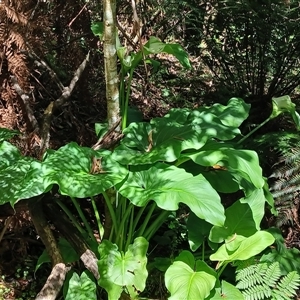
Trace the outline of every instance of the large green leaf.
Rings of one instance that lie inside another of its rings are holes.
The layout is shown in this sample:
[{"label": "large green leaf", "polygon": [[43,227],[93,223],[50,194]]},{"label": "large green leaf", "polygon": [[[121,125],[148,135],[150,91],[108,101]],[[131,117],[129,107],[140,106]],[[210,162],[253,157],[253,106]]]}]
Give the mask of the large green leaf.
[{"label": "large green leaf", "polygon": [[[42,175],[46,184],[58,184],[60,189],[61,194],[67,195],[72,197],[83,198],[99,194],[123,180],[127,174],[127,170],[118,163],[111,159],[111,152],[104,150],[95,151],[90,148],[82,147],[79,146],[75,143],[70,143],[54,152],[51,151],[46,157],[42,165]],[[94,157],[97,161],[98,165],[98,169],[95,173],[91,172],[93,159]]]},{"label": "large green leaf", "polygon": [[[184,110],[171,110],[167,115],[162,118],[155,118],[150,123],[131,123],[124,131],[125,136],[121,143],[120,147],[116,148],[113,154],[113,158],[119,161],[123,164],[137,165],[138,164],[149,164],[158,161],[163,161],[172,162],[179,158],[181,152],[190,149],[200,149],[212,138],[216,138],[219,140],[231,140],[240,133],[239,129],[235,126],[240,122],[233,122],[229,117],[227,110],[232,111],[231,106],[223,106],[219,110],[214,106],[203,109],[195,110],[182,109]],[[223,123],[219,115],[225,114]]]},{"label": "large green leaf", "polygon": [[177,210],[180,202],[185,204],[200,218],[204,219],[208,222],[215,225],[222,226],[225,220],[224,209],[219,196],[209,183],[201,174],[193,177],[192,174],[188,173],[184,170],[173,166],[169,166],[165,164],[158,163],[149,168],[145,168],[139,171],[137,167],[135,171],[129,172],[128,179],[119,188],[119,192],[137,206],[145,206],[151,200],[155,201],[160,208],[167,210]]},{"label": "large green leaf", "polygon": [[147,123],[131,123],[124,131],[125,136],[121,143],[120,147],[116,148],[113,154],[113,158],[124,164],[129,164],[133,165],[155,163],[153,162],[161,161],[174,162],[180,155],[181,151],[192,148],[198,149],[205,145],[210,136],[204,133],[200,126],[191,124],[183,125],[173,122],[175,123],[166,124],[154,127]]},{"label": "large green leaf", "polygon": [[79,275],[75,272],[74,271],[70,279],[64,289],[64,299],[67,300],[72,300],[76,299],[85,300],[95,300],[97,299],[96,290],[96,283],[92,280],[91,276],[86,272],[88,271],[84,271],[79,278]]},{"label": "large green leaf", "polygon": [[168,290],[169,290],[172,296],[168,298],[172,300],[179,299],[184,300],[197,299],[201,300],[206,298],[215,285],[217,276],[215,272],[208,267],[204,262],[200,261],[195,261],[192,254],[185,250],[168,269],[165,274],[165,283]]},{"label": "large green leaf", "polygon": [[189,155],[187,154],[184,156],[189,156],[194,162],[203,166],[211,166],[209,167],[219,166],[224,169],[231,173],[236,182],[243,188],[243,181],[247,181],[254,185],[255,188],[261,188],[265,185],[265,181],[262,175],[262,170],[259,164],[258,156],[256,152],[251,150],[236,149],[223,144],[211,141],[197,153]]},{"label": "large green leaf", "polygon": [[[245,260],[258,254],[266,248],[274,243],[275,239],[271,234],[265,231],[258,231],[253,235],[249,237],[241,239],[235,239],[231,241],[232,245],[231,250],[228,250],[227,244],[223,244],[215,253],[210,256],[210,260],[219,262],[218,267],[222,266],[225,263],[231,262],[237,260]],[[233,252],[232,249],[236,249]]]},{"label": "large green leaf", "polygon": [[[233,193],[241,189],[240,188],[238,183],[235,180],[231,173],[220,166],[205,167],[195,163],[191,159],[181,164],[180,163],[180,167],[191,173],[195,176],[195,175],[202,174],[212,186],[216,191],[223,193]],[[184,161],[185,157],[191,155],[189,154],[187,155],[183,154],[181,156]]]},{"label": "large green leaf", "polygon": [[126,287],[131,297],[133,298],[144,290],[146,281],[148,274],[146,267],[147,261],[147,256],[148,242],[142,236],[135,239],[133,244],[129,246],[125,254],[118,251],[118,247],[107,240],[103,240],[99,246],[100,259],[98,262],[100,277],[98,282],[100,286],[104,288],[107,292],[110,300],[118,299],[124,287]]},{"label": "large green leaf", "polygon": [[231,126],[236,128],[240,126],[244,120],[246,120],[249,114],[250,106],[249,104],[245,103],[243,99],[239,98],[231,98],[228,102],[227,106],[217,103],[213,105],[210,107],[200,107],[197,111],[206,112],[209,110],[209,112],[219,117],[221,121],[224,125]]},{"label": "large green leaf", "polygon": [[0,200],[0,204],[11,203],[12,206],[20,200],[37,196],[42,194],[47,190],[47,186],[45,185],[41,176],[41,166],[40,162],[36,161],[32,158],[28,157],[23,157],[17,148],[9,143],[4,141],[0,145],[0,187],[1,191]]},{"label": "large green leaf", "polygon": [[260,224],[264,216],[265,210],[265,206],[266,202],[265,193],[263,188],[258,188],[260,189],[255,189],[251,194],[246,196],[246,197],[240,199],[241,203],[245,203],[249,205],[252,211],[253,217],[253,219],[255,222],[256,229],[259,230],[260,228]]},{"label": "large green leaf", "polygon": [[217,243],[220,243],[229,238],[230,239],[234,235],[241,235],[245,237],[248,237],[252,235],[257,231],[255,222],[254,221],[252,211],[249,204],[245,203],[244,204],[238,201],[225,210],[225,214],[226,218],[224,226],[222,227],[215,226],[211,229],[209,237],[210,241]]}]

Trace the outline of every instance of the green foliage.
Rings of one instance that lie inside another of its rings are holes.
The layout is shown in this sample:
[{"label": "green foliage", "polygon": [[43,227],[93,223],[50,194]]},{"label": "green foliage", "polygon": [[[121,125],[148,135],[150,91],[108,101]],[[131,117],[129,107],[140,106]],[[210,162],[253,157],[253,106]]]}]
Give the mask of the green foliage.
[{"label": "green foliage", "polygon": [[20,132],[19,131],[11,130],[5,128],[1,128],[0,135],[0,142],[5,141],[3,140],[8,140],[18,134],[20,134]]},{"label": "green foliage", "polygon": [[272,227],[267,230],[274,236],[275,240],[275,247],[273,247],[264,253],[259,261],[269,263],[277,262],[280,264],[281,274],[286,276],[289,272],[296,271],[300,274],[300,251],[295,248],[288,248],[285,246],[285,242],[280,230],[277,228]]},{"label": "green foliage", "polygon": [[243,295],[236,287],[229,283],[223,280],[221,283],[220,287],[217,287],[215,290],[215,294],[211,297],[207,298],[207,300],[221,300],[228,299],[241,300],[245,300],[244,296]]},{"label": "green foliage", "polygon": [[170,291],[171,295],[170,299],[204,299],[208,296],[215,285],[216,281],[216,273],[207,265],[203,262],[199,260],[196,261],[191,253],[187,251],[183,251],[172,265],[168,269],[165,274],[165,281],[167,289]]},{"label": "green foliage", "polygon": [[[101,236],[103,229],[94,196],[102,194],[112,222],[112,228],[105,228],[108,239],[102,239],[98,249],[100,256],[99,265],[100,279],[98,283],[107,291],[110,299],[118,299],[123,292],[133,298],[145,289],[148,241],[154,235],[170,214],[177,210],[181,202],[191,210],[191,218],[187,224],[188,237],[192,250],[202,247],[202,259],[195,260],[190,252],[183,252],[168,268],[169,260],[162,268],[166,270],[166,284],[173,298],[181,297],[187,300],[197,294],[202,298],[215,299],[220,298],[222,291],[240,297],[238,290],[224,282],[220,283],[220,276],[228,264],[237,260],[246,260],[257,255],[275,241],[273,235],[260,229],[260,223],[264,214],[264,208],[266,203],[272,207],[273,203],[260,167],[257,155],[254,151],[243,149],[235,142],[241,135],[238,127],[247,118],[250,107],[241,98],[231,98],[226,106],[218,104],[193,110],[187,109],[173,109],[163,117],[154,119],[149,123],[131,123],[124,131],[124,137],[114,151],[102,150],[95,150],[72,143],[66,145],[57,150],[48,150],[42,161],[22,156],[16,147],[5,141],[0,143],[0,152],[2,156],[0,173],[1,203],[9,202],[13,205],[19,200],[41,195],[58,186],[58,192],[66,198],[70,198],[82,222],[77,221],[60,198],[56,201],[90,245],[95,238],[88,222],[81,209],[77,198],[90,198],[94,209],[97,223]],[[240,191],[240,198],[234,201],[225,209],[218,192],[230,194]],[[207,244],[214,250],[208,259],[216,263],[216,271],[211,269],[205,262],[205,248]],[[98,136],[103,136],[105,126],[97,125]],[[42,257],[39,264],[47,259]],[[198,229],[203,225],[200,233]],[[220,178],[225,181],[220,183]]]},{"label": "green foliage", "polygon": [[299,10],[297,1],[238,1],[227,0],[223,1],[213,1],[208,5],[192,5],[193,16],[199,15],[188,21],[191,27],[203,29],[197,31],[193,29],[194,36],[188,43],[201,50],[200,55],[213,74],[215,83],[231,92],[243,95],[247,94],[256,96],[290,94],[299,84],[299,70],[297,62],[300,53],[299,36]]},{"label": "green foliage", "polygon": [[69,279],[68,278],[66,285],[65,283],[63,292],[64,296],[64,299],[67,300],[79,299],[86,300],[95,300],[97,299],[96,294],[96,284],[93,279],[91,274],[89,272],[85,271],[79,276],[75,271],[68,275]]},{"label": "green foliage", "polygon": [[221,245],[215,253],[210,256],[210,260],[214,261],[218,261],[218,265],[217,268],[224,266],[230,262],[238,260],[246,260],[261,253],[264,249],[273,244],[275,239],[271,234],[265,231],[258,231],[247,238],[240,235],[236,235],[232,236],[230,240],[228,240],[225,244]]},{"label": "green foliage", "polygon": [[130,295],[131,299],[134,299],[140,292],[144,290],[148,273],[146,268],[148,243],[142,236],[135,239],[133,244],[129,246],[126,252],[127,253],[119,252],[117,246],[108,241],[104,240],[99,246],[100,259],[98,263],[100,275],[99,284],[102,287],[107,291],[109,300],[114,300],[119,298],[123,290]]},{"label": "green foliage", "polygon": [[291,299],[296,295],[296,291],[300,285],[300,279],[299,274],[295,271],[291,272],[286,275],[282,277],[280,267],[278,262],[271,263],[273,264],[262,263],[249,266],[243,269],[238,270],[237,273],[236,278],[238,282],[236,287],[240,289],[245,297],[246,300],[273,299]]}]

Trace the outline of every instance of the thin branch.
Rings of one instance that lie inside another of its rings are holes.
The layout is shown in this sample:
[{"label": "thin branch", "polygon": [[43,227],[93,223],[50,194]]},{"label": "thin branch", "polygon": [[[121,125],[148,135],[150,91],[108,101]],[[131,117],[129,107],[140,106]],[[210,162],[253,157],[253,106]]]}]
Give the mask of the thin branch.
[{"label": "thin branch", "polygon": [[81,64],[75,72],[72,80],[71,81],[69,86],[64,88],[62,92],[62,94],[54,103],[54,109],[56,109],[60,107],[64,104],[65,104],[68,99],[71,95],[76,84],[83,72],[86,66],[90,56],[89,51],[87,55]]},{"label": "thin branch", "polygon": [[54,111],[61,107],[64,103],[65,104],[70,97],[75,87],[77,82],[82,74],[89,60],[89,52],[81,64],[75,72],[72,80],[71,81],[69,86],[63,88],[61,96],[56,100],[51,102],[46,109],[44,113],[43,123],[42,128],[40,132],[41,137],[40,158],[42,157],[45,151],[49,148],[50,136],[50,129],[52,117]]},{"label": "thin branch", "polygon": [[38,123],[34,115],[33,111],[30,106],[29,102],[29,98],[30,98],[22,89],[19,84],[16,77],[14,76],[9,76],[11,77],[11,81],[13,85],[14,90],[15,90],[22,100],[22,107],[24,107],[24,115],[26,120],[27,118],[29,127],[34,131],[39,129]]},{"label": "thin branch", "polygon": [[131,3],[133,12],[133,16],[135,25],[134,28],[136,25],[137,30],[136,30],[139,43],[141,52],[142,52],[143,60],[144,67],[146,75],[146,84],[147,86],[149,82],[148,73],[148,69],[146,63],[146,58],[143,49],[143,45],[141,37],[141,30],[140,21],[137,13],[135,0],[131,0]]},{"label": "thin branch", "polygon": [[34,64],[39,67],[42,67],[48,71],[52,79],[56,82],[60,89],[61,90],[65,89],[64,88],[64,86],[61,82],[57,75],[49,65],[43,60],[33,51],[31,49],[31,52],[27,54],[30,58],[34,59]]},{"label": "thin branch", "polygon": [[68,27],[72,27],[71,26],[73,23],[78,17],[86,7],[88,3],[88,1],[82,8],[76,16],[72,19],[68,25]]}]

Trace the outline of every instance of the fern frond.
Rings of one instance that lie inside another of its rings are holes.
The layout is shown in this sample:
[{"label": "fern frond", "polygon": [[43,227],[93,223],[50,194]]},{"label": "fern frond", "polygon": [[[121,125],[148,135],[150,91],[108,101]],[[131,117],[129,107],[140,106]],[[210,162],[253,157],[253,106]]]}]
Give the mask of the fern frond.
[{"label": "fern frond", "polygon": [[14,28],[13,28],[9,31],[8,36],[8,38],[5,43],[8,46],[10,46],[14,44],[19,50],[22,49],[22,50],[26,48],[24,39],[22,35]]},{"label": "fern frond", "polygon": [[289,164],[286,160],[286,164],[280,167],[271,174],[270,178],[274,177],[275,178],[283,178],[288,177],[298,172],[299,172],[300,168],[299,164],[298,164],[295,162],[289,162]]},{"label": "fern frond", "polygon": [[18,12],[10,6],[8,5],[4,5],[7,16],[11,21],[18,24],[23,24],[21,25],[26,26],[28,22],[28,19],[22,14]]},{"label": "fern frond", "polygon": [[283,277],[281,272],[279,262],[275,262],[269,265],[266,263],[261,263],[256,265],[252,265],[244,269],[237,271],[236,278],[237,282],[236,287],[240,289],[246,300],[263,300],[267,299],[278,300],[276,299],[286,300],[290,299],[296,294],[296,290],[299,288],[300,282],[300,278],[297,271],[291,272],[287,275]]},{"label": "fern frond", "polygon": [[266,276],[268,269],[268,265],[266,264],[256,264],[237,271],[236,279],[239,281],[236,287],[242,289],[247,289],[251,287],[255,286],[258,284],[262,284],[266,283],[268,284],[265,279],[270,277],[271,273],[270,272],[266,278]]},{"label": "fern frond", "polygon": [[285,294],[290,296],[291,298],[294,294],[295,296],[295,290],[299,288],[300,284],[300,279],[299,275],[296,271],[292,271],[294,272],[291,272],[282,278],[278,284],[278,289],[279,291],[283,291]]},{"label": "fern frond", "polygon": [[270,298],[272,294],[271,289],[266,285],[257,285],[252,287],[242,292],[246,300],[259,300],[263,299]]},{"label": "fern frond", "polygon": [[272,263],[267,270],[264,279],[265,283],[269,285],[267,286],[273,287],[279,279],[281,275],[281,272],[278,261],[274,263]]}]

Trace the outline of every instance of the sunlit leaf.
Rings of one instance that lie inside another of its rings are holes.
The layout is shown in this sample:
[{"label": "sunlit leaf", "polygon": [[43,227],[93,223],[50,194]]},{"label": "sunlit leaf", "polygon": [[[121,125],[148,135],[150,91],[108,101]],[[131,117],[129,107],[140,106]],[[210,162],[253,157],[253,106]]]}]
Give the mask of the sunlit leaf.
[{"label": "sunlit leaf", "polygon": [[137,237],[134,241],[129,247],[125,254],[118,251],[118,247],[107,240],[103,240],[99,246],[100,259],[98,263],[100,275],[100,278],[98,282],[100,286],[104,288],[107,292],[110,300],[118,299],[125,286],[133,298],[142,291],[144,290],[147,276],[148,274],[146,267],[147,261],[147,256],[148,242],[142,237]]},{"label": "sunlit leaf", "polygon": [[95,300],[97,299],[96,290],[96,284],[86,270],[81,274],[80,278],[79,275],[75,272],[74,271],[70,279],[67,283],[67,288],[64,288],[65,300],[72,300],[76,299],[87,300]]},{"label": "sunlit leaf", "polygon": [[[115,161],[111,159],[111,152],[104,150],[95,151],[90,148],[78,146],[76,143],[70,143],[47,156],[42,164],[43,178],[46,183],[51,184],[58,184],[60,189],[61,194],[73,197],[83,198],[96,195],[115,185],[124,179],[127,173],[127,170]],[[93,160],[95,158],[99,167],[92,172]]]},{"label": "sunlit leaf", "polygon": [[240,291],[239,289],[238,289],[233,285],[223,280],[222,280],[220,288],[216,288],[215,290],[215,294],[211,297],[210,297],[205,300],[227,300],[225,299],[232,300],[245,300],[245,299],[243,295]]},{"label": "sunlit leaf", "polygon": [[145,206],[151,200],[155,201],[160,208],[167,210],[177,210],[180,202],[186,204],[198,217],[203,219],[212,224],[222,226],[225,220],[224,209],[218,194],[201,174],[193,177],[192,174],[188,173],[184,170],[173,166],[169,166],[165,164],[157,163],[151,167],[139,169],[137,166],[135,170],[130,172],[127,180],[119,188],[119,192],[137,206]]},{"label": "sunlit leaf", "polygon": [[168,299],[174,300],[177,299],[186,300],[195,299],[204,300],[208,296],[215,285],[216,281],[216,277],[202,270],[202,264],[198,265],[195,261],[193,268],[184,262],[182,261],[175,261],[168,269],[165,274],[165,283],[168,290],[170,291],[171,295]]},{"label": "sunlit leaf", "polygon": [[225,214],[226,218],[225,223],[223,227],[214,226],[211,230],[209,235],[209,239],[213,242],[217,243],[221,243],[229,237],[235,235],[241,235],[247,237],[251,236],[257,231],[253,216],[252,211],[249,204],[245,203],[244,204],[238,201],[225,210]]},{"label": "sunlit leaf", "polygon": [[[224,243],[215,253],[210,256],[210,260],[215,261],[219,261],[219,267],[225,262],[231,262],[235,260],[245,260],[258,254],[264,250],[264,249],[273,244],[275,240],[273,236],[269,233],[265,231],[258,231],[253,235],[249,237],[245,238],[241,241],[239,241],[239,247],[236,248],[235,251],[229,251]],[[236,240],[231,241],[234,243]]]}]

